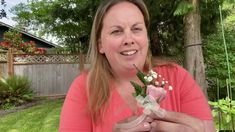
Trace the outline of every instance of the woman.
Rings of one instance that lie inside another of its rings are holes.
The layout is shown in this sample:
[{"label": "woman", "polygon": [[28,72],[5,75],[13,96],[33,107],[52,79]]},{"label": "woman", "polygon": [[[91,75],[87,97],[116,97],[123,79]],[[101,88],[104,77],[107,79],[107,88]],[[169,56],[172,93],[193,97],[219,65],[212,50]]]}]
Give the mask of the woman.
[{"label": "woman", "polygon": [[141,84],[140,80],[136,77],[137,70],[133,65],[145,72],[152,70],[147,30],[149,26],[149,15],[143,0],[105,0],[100,6],[97,11],[94,21],[91,34],[89,54],[91,65],[89,70],[82,73],[79,77],[75,79],[70,88],[66,97],[61,114],[60,127],[61,132],[65,131],[84,132],[88,131],[99,132],[120,131],[124,132],[139,131],[161,131],[172,132],[176,131],[183,132],[210,132],[215,131],[209,107],[206,100],[197,84],[183,68],[175,64],[171,64],[158,66],[152,69],[164,77],[174,89],[171,92],[167,90],[166,98],[160,103],[161,109],[165,110],[164,116],[160,117],[154,113],[150,113],[148,117],[135,127],[128,129],[119,129],[115,126],[124,119],[127,123],[131,119],[142,114],[142,109],[137,106],[136,100],[132,95],[135,91],[130,81],[133,81]]}]

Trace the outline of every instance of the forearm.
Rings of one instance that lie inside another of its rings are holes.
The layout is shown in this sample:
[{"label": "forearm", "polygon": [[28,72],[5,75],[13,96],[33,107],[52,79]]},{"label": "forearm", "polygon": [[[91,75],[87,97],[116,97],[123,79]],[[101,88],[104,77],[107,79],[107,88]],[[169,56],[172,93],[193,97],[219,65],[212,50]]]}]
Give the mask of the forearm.
[{"label": "forearm", "polygon": [[150,115],[152,117],[158,120],[164,121],[169,123],[173,123],[175,127],[185,127],[186,129],[188,126],[191,130],[192,128],[192,132],[206,132],[205,129],[205,127],[203,121],[199,119],[183,113],[176,112],[170,111],[166,111],[165,116],[163,118],[159,118],[156,114]]},{"label": "forearm", "polygon": [[196,132],[205,132],[205,129],[203,121],[199,119],[183,113],[170,111],[165,111],[167,112],[165,117],[161,120],[164,120],[170,122],[178,123],[189,127],[193,129]]},{"label": "forearm", "polygon": [[188,126],[187,126],[183,124],[182,124],[171,122],[160,120],[154,120],[151,124],[152,129],[151,130],[150,132],[196,132],[193,129]]}]

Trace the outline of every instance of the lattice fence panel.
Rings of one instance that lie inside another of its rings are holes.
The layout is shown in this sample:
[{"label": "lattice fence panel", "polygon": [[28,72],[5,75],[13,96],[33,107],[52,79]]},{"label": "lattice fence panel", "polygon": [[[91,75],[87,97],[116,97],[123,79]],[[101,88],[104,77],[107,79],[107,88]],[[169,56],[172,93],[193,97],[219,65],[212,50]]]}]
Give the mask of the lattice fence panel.
[{"label": "lattice fence panel", "polygon": [[0,52],[0,62],[6,62],[7,60],[7,52]]},{"label": "lattice fence panel", "polygon": [[14,64],[30,63],[37,64],[54,63],[78,63],[79,61],[79,55],[71,54],[67,54],[51,55],[47,54],[43,55],[34,55],[18,54],[14,54]]}]

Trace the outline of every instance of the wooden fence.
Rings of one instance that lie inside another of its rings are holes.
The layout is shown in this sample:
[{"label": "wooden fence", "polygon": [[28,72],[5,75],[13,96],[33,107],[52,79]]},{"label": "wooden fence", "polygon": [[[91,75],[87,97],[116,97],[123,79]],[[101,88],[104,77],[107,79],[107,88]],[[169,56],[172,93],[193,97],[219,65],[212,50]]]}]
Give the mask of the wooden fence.
[{"label": "wooden fence", "polygon": [[74,79],[87,64],[84,64],[84,55],[66,54],[52,54],[40,55],[30,54],[32,55],[26,54],[13,54],[11,50],[6,53],[0,53],[0,76],[5,77],[11,75],[15,75],[26,76],[31,82],[32,89],[35,91],[37,96],[54,96],[65,95],[71,83]]}]

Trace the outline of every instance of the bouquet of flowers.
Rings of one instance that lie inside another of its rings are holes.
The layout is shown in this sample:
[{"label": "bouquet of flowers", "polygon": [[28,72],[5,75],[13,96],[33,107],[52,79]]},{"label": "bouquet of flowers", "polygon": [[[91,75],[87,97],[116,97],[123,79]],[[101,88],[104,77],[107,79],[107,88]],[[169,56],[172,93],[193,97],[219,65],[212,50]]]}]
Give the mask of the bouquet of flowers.
[{"label": "bouquet of flowers", "polygon": [[135,89],[135,93],[133,93],[133,96],[136,98],[138,105],[144,109],[143,114],[132,121],[127,123],[118,123],[115,127],[127,129],[132,128],[140,124],[149,114],[153,113],[159,117],[159,118],[163,118],[164,117],[166,113],[164,109],[161,109],[159,103],[165,98],[166,94],[166,86],[171,91],[173,88],[161,75],[151,70],[146,74],[141,71],[134,65],[135,66],[137,70],[137,74],[136,74],[139,79],[143,84],[143,86],[140,85],[132,81],[130,82]]}]

